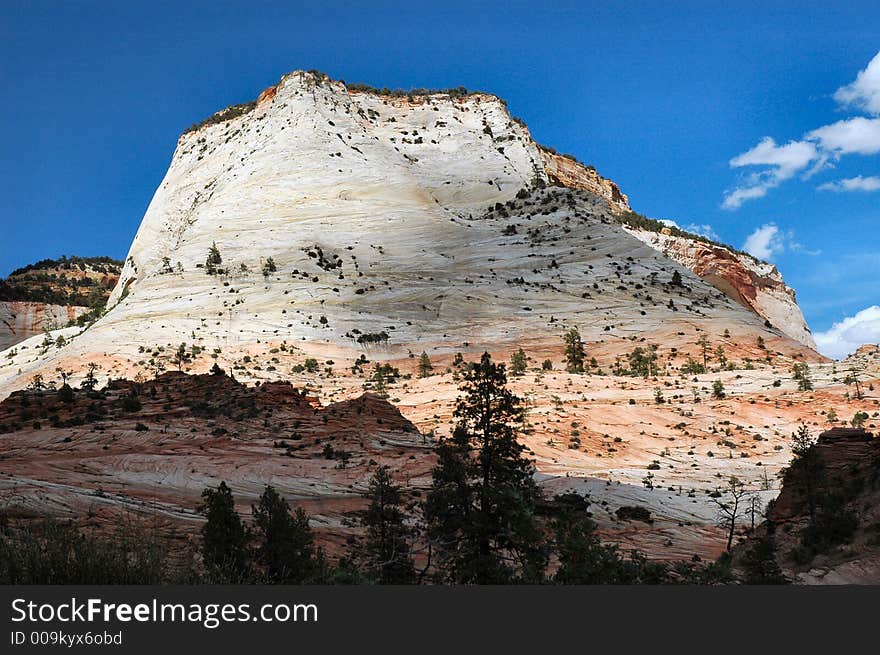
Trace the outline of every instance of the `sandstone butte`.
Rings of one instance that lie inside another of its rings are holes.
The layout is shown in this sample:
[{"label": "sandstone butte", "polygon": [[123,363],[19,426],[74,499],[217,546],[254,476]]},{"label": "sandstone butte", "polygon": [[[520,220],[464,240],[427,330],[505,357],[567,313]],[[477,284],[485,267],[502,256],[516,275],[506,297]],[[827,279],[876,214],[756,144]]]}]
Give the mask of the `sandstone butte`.
[{"label": "sandstone butte", "polygon": [[[779,493],[777,475],[790,460],[789,435],[803,422],[817,433],[864,411],[877,422],[880,355],[867,348],[841,363],[819,356],[794,296],[774,267],[719,244],[632,221],[628,196],[592,168],[538,145],[501,99],[488,93],[388,95],[297,70],[263,93],[255,104],[223,112],[181,136],[167,173],[141,222],[104,315],[88,327],[55,330],[68,341],[59,349],[34,336],[0,353],[1,436],[0,491],[6,505],[28,515],[52,513],[108,517],[125,508],[195,531],[201,519],[194,511],[202,487],[227,480],[245,512],[267,482],[312,513],[315,527],[330,544],[352,532],[350,513],[363,506],[362,493],[375,466],[386,461],[416,499],[429,485],[433,443],[450,432],[457,387],[454,358],[475,359],[486,349],[500,361],[521,347],[529,358],[527,372],[510,383],[528,404],[528,428],[521,437],[536,459],[539,481],[549,494],[571,489],[590,495],[596,520],[606,537],[665,561],[717,556],[725,545],[710,495],[734,474],[769,501]],[[49,382],[63,369],[77,385],[92,361],[101,379],[151,380],[157,394],[136,415],[119,408],[125,382],[112,382],[103,402],[78,407],[89,419],[72,421],[47,398],[42,419],[22,421],[21,391],[38,375]],[[577,326],[593,363],[584,374],[565,373],[562,334]],[[635,348],[657,346],[657,375],[646,378],[618,374]],[[376,364],[390,364],[402,373],[382,397],[364,394]],[[341,444],[353,457],[342,469],[319,454],[325,443]],[[651,510],[653,524],[621,520],[615,511],[634,504]],[[813,390],[800,392],[791,372],[794,363],[808,363]],[[706,337],[709,373],[682,373],[689,358],[704,362],[699,338]],[[420,353],[427,353],[434,367],[430,377],[417,377]],[[213,244],[223,260],[210,275],[205,261]],[[843,378],[858,375],[864,395],[857,399]],[[235,377],[203,375],[215,364]],[[181,362],[171,359],[182,342],[188,354]],[[711,394],[716,379],[724,385],[723,398]],[[245,417],[235,403],[258,408]],[[278,410],[262,415],[271,400]]]}]

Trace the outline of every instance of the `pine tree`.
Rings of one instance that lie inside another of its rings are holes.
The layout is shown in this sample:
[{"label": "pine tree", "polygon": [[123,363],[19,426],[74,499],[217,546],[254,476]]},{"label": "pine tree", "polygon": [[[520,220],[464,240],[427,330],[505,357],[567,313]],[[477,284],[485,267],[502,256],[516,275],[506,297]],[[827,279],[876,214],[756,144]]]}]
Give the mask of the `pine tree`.
[{"label": "pine tree", "polygon": [[793,377],[798,383],[798,391],[809,391],[813,389],[813,386],[809,376],[809,366],[805,363],[798,362],[793,365],[792,370]]},{"label": "pine tree", "polygon": [[702,356],[704,369],[708,369],[709,351],[709,341],[707,335],[703,334],[699,338],[697,342],[701,349]]},{"label": "pine tree", "polygon": [[578,330],[575,326],[564,335],[565,345],[565,353],[567,364],[567,371],[571,373],[581,373],[585,370],[583,365],[585,357],[584,345]]},{"label": "pine tree", "polygon": [[82,389],[89,391],[93,391],[97,385],[98,381],[95,374],[100,368],[97,364],[90,362],[87,366],[87,373],[80,385]]},{"label": "pine tree", "polygon": [[218,272],[218,268],[222,263],[222,258],[219,250],[215,242],[213,242],[209,250],[205,265],[206,270],[208,274],[213,275]]},{"label": "pine tree", "polygon": [[802,424],[792,436],[791,450],[793,457],[789,468],[798,472],[810,514],[811,521],[815,519],[817,507],[819,503],[819,490],[825,479],[825,466],[818,449],[814,447],[815,441],[806,425]]},{"label": "pine tree", "polygon": [[744,583],[754,585],[774,585],[785,584],[789,582],[778,565],[775,555],[775,541],[772,532],[768,531],[765,535],[752,541],[751,545],[745,552],[743,556],[743,565],[745,572]]},{"label": "pine tree", "polygon": [[178,367],[178,371],[182,371],[184,365],[190,361],[191,357],[187,351],[185,343],[181,343],[178,347],[173,356],[171,361]]},{"label": "pine tree", "polygon": [[415,578],[415,571],[409,541],[411,530],[405,523],[405,515],[401,508],[402,500],[400,487],[394,484],[387,466],[382,466],[375,473],[369,483],[370,504],[363,519],[363,524],[366,529],[366,541],[365,550],[368,574],[380,584],[411,584]]},{"label": "pine tree", "polygon": [[257,553],[260,563],[266,567],[266,574],[270,582],[281,584],[301,584],[312,580],[316,572],[316,550],[313,536],[306,513],[299,507],[292,516],[288,504],[272,486],[267,486],[260,498],[258,505],[252,508],[259,543]]},{"label": "pine tree", "polygon": [[510,372],[511,376],[520,376],[525,372],[527,364],[527,359],[524,351],[521,347],[511,355]]},{"label": "pine tree", "polygon": [[233,497],[230,488],[222,481],[217,489],[207,488],[202,492],[203,504],[200,510],[208,519],[202,529],[203,542],[202,550],[205,566],[225,580],[238,581],[245,577],[249,567],[248,538],[247,530],[235,510]]},{"label": "pine tree", "polygon": [[488,353],[484,353],[480,361],[466,370],[454,416],[458,421],[451,438],[442,440],[437,449],[438,463],[433,472],[432,487],[426,500],[425,511],[429,537],[438,550],[439,576],[442,580],[462,584],[501,584],[513,582],[537,582],[542,579],[547,560],[543,539],[534,518],[534,509],[539,493],[533,478],[534,464],[523,456],[524,447],[516,440],[525,416],[519,398],[506,388],[505,365],[493,363]]},{"label": "pine tree", "polygon": [[418,368],[418,374],[420,378],[429,377],[433,368],[429,357],[426,352],[423,351],[420,357]]}]

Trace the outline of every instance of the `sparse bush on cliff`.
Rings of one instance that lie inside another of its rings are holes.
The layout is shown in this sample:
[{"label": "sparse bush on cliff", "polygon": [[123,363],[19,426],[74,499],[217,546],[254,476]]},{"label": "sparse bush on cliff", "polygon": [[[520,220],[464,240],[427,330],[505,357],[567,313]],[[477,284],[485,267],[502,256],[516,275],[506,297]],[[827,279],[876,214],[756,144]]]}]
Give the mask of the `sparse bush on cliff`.
[{"label": "sparse bush on cliff", "polygon": [[198,123],[195,123],[184,131],[184,134],[194,132],[204,127],[231,120],[248,113],[254,109],[256,105],[256,101],[252,101],[247,103],[232,105],[204,119]]},{"label": "sparse bush on cliff", "polygon": [[361,344],[382,343],[386,343],[390,337],[386,332],[382,331],[378,333],[367,333],[359,335],[356,340]]}]

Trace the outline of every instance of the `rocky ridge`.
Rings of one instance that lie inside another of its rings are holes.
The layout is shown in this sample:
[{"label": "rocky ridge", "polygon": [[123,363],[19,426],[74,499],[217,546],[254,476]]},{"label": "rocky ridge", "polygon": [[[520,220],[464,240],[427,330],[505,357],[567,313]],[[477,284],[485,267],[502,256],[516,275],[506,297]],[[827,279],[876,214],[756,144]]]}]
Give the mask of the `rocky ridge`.
[{"label": "rocky ridge", "polygon": [[105,257],[94,258],[62,257],[57,260],[45,260],[13,271],[6,280],[0,280],[0,349],[8,348],[35,335],[64,327],[98,307],[103,306],[117,282],[122,263]]}]

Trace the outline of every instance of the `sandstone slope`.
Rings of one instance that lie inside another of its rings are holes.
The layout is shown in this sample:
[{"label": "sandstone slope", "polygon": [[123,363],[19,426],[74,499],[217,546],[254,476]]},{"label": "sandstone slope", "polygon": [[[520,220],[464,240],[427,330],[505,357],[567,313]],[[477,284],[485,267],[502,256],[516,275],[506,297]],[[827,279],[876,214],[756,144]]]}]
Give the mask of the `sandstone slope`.
[{"label": "sandstone slope", "polygon": [[[529,358],[529,372],[511,383],[529,404],[529,429],[523,437],[537,460],[540,483],[551,492],[572,488],[592,496],[602,530],[659,558],[672,559],[717,555],[722,541],[709,495],[732,473],[756,487],[786,464],[788,437],[800,421],[824,421],[825,408],[835,407],[841,418],[877,405],[876,393],[854,401],[836,369],[782,318],[764,318],[774,305],[724,285],[702,263],[699,253],[680,258],[625,230],[619,217],[629,203],[616,187],[587,168],[539,147],[498,97],[485,94],[384,95],[297,71],[263,93],[255,104],[224,112],[181,136],[169,169],[146,212],[104,316],[88,328],[64,328],[65,346],[44,345],[38,336],[0,354],[0,396],[58,377],[58,368],[78,386],[92,361],[100,378],[150,379],[173,367],[198,375],[218,364],[247,385],[289,383],[324,405],[352,401],[379,384],[387,389],[389,402],[422,433],[399,452],[368,446],[344,471],[285,469],[267,442],[243,456],[239,440],[202,443],[203,422],[176,414],[180,399],[148,404],[142,417],[113,413],[73,432],[15,406],[0,471],[7,499],[21,497],[22,506],[39,507],[41,489],[59,490],[58,511],[83,506],[68,499],[100,482],[118,480],[125,494],[190,511],[200,488],[224,478],[250,496],[269,480],[320,511],[319,520],[341,528],[353,491],[379,462],[394,463],[415,490],[427,485],[431,440],[449,434],[457,385],[457,352],[472,360],[485,349],[503,361],[521,346]],[[562,334],[575,326],[586,343],[588,365],[585,374],[564,372]],[[614,511],[624,505],[644,505],[656,516],[651,527],[618,520]],[[810,363],[815,391],[800,391],[790,374],[793,363]],[[636,349],[655,354],[655,367],[646,378],[629,371]],[[430,377],[418,379],[416,364],[423,350],[436,367]],[[376,365],[399,369],[399,374],[377,381]],[[99,476],[90,467],[104,449],[124,456],[101,455]],[[235,429],[212,416],[210,428]],[[213,245],[222,261],[207,261]],[[221,389],[233,399],[246,392]],[[268,440],[272,419],[259,436]],[[716,380],[725,392],[713,396]],[[139,420],[150,430],[133,430]]]}]

